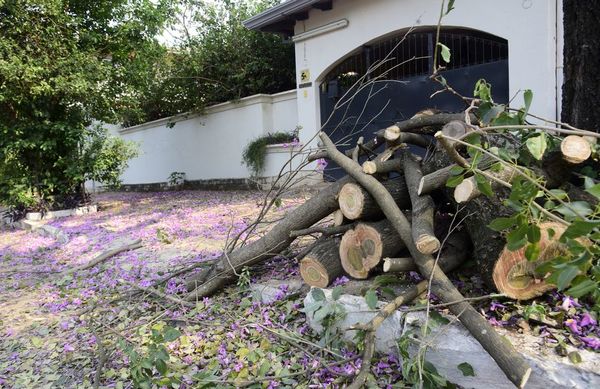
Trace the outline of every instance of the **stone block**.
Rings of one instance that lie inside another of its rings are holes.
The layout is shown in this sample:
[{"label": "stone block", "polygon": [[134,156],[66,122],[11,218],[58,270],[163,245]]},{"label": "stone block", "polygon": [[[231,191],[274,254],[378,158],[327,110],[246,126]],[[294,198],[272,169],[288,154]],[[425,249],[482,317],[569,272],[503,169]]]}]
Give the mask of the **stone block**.
[{"label": "stone block", "polygon": [[58,228],[50,225],[42,225],[35,229],[35,231],[44,235],[53,237],[54,238],[61,243],[65,244],[68,243],[69,239],[68,235],[64,232]]},{"label": "stone block", "polygon": [[270,304],[281,299],[286,295],[298,292],[302,288],[303,284],[300,280],[270,280],[264,283],[255,283],[250,286],[253,300],[265,304]]},{"label": "stone block", "polygon": [[42,220],[42,213],[40,212],[27,212],[25,216],[25,219],[31,221],[38,221]]},{"label": "stone block", "polygon": [[[347,341],[355,342],[354,338],[356,331],[349,329],[357,324],[364,324],[369,322],[377,313],[377,311],[371,310],[363,297],[343,294],[336,302],[343,305],[346,314],[345,318],[334,325]],[[403,328],[402,321],[402,313],[396,312],[386,319],[379,328],[376,333],[376,338],[375,347],[378,352],[385,353],[395,353],[397,350],[397,339],[401,336]],[[320,322],[314,319],[314,312],[307,315],[308,324],[315,332],[321,332],[323,328]],[[312,293],[308,293],[304,300],[305,307],[315,303]],[[332,292],[330,289],[322,289],[326,297],[327,302],[333,303]],[[383,306],[383,303],[379,302],[378,307]]]},{"label": "stone block", "polygon": [[51,211],[47,212],[43,217],[43,219],[52,219],[68,217],[73,215],[74,214],[74,210],[70,209],[64,209],[66,210],[61,210]]},{"label": "stone block", "polygon": [[[456,318],[448,317],[452,322],[434,328],[426,338],[421,340],[431,346],[426,353],[426,359],[433,364],[441,375],[450,381],[465,388],[486,388],[509,389],[514,387],[492,358]],[[541,340],[531,335],[518,334],[502,329],[498,329],[528,361],[532,368],[532,374],[526,388],[531,389],[572,388],[585,388],[600,387],[600,356],[595,353],[583,350],[578,350],[583,359],[582,363],[576,365],[571,363],[566,357],[560,357],[550,348],[541,344]],[[403,333],[414,330],[418,331],[425,323],[425,312],[408,312],[405,317],[405,325]],[[464,362],[469,363],[473,368],[476,376],[464,376],[457,366]],[[417,346],[408,350],[412,357],[416,355]]]},{"label": "stone block", "polygon": [[[421,342],[429,345],[425,358],[435,366],[439,374],[460,387],[482,389],[492,388],[499,389],[515,388],[492,358],[479,343],[455,317],[448,316],[449,324],[435,326]],[[541,339],[528,335],[514,333],[504,329],[497,328],[529,362],[532,368],[532,375],[525,389],[580,388],[600,387],[600,355],[591,351],[577,350],[584,360],[578,364],[573,364],[565,357],[560,357],[549,347],[541,344]],[[397,354],[397,341],[402,335],[412,333],[419,335],[425,322],[425,312],[412,312],[402,313],[396,310],[381,326],[376,333],[376,352]],[[345,318],[336,323],[336,327],[348,341],[354,342],[354,331],[348,330],[357,323],[368,323],[377,312],[369,309],[363,297],[350,295],[341,295],[337,302],[342,305],[347,313]],[[319,332],[323,330],[321,323],[315,320],[314,313],[307,313],[307,322],[314,331]],[[464,376],[457,366],[464,362],[470,364],[474,368],[475,376]],[[304,301],[305,307],[315,303],[312,293],[308,293]],[[332,290],[322,289],[328,303],[333,303]],[[413,358],[417,351],[416,341],[408,350]]]}]

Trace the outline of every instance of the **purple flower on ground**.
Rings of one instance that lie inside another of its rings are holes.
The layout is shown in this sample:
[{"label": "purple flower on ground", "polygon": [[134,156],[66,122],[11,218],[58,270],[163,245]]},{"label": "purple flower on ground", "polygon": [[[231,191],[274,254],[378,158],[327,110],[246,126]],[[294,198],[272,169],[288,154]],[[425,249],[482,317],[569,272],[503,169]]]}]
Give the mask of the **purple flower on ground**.
[{"label": "purple flower on ground", "polygon": [[63,347],[63,351],[66,352],[66,353],[75,351],[74,347],[69,344],[70,343],[66,343]]},{"label": "purple flower on ground", "polygon": [[504,326],[506,323],[506,321],[500,321],[493,317],[492,317],[488,319],[488,321],[491,325],[496,326]]},{"label": "purple flower on ground", "polygon": [[562,306],[563,310],[567,311],[569,308],[574,307],[581,307],[581,305],[574,299],[568,296],[564,296],[566,297],[564,298],[561,306]]},{"label": "purple flower on ground", "polygon": [[579,338],[586,344],[586,346],[591,348],[595,350],[599,350],[600,348],[600,338],[592,337],[588,337],[583,337]]},{"label": "purple flower on ground", "polygon": [[587,312],[583,314],[579,324],[581,327],[590,326],[588,325],[595,326],[597,323],[597,321]]},{"label": "purple flower on ground", "polygon": [[506,308],[506,306],[502,304],[495,301],[492,301],[491,305],[490,306],[490,311],[494,311],[498,309],[498,308],[502,308],[502,309]]},{"label": "purple flower on ground", "polygon": [[242,362],[240,361],[236,363],[234,367],[235,372],[240,372],[243,368],[244,366]]},{"label": "purple flower on ground", "polygon": [[576,334],[581,334],[581,332],[578,326],[578,324],[576,320],[574,319],[569,319],[564,322],[564,325],[570,329],[571,331],[572,332]]},{"label": "purple flower on ground", "polygon": [[332,285],[335,287],[336,286],[340,286],[345,284],[350,281],[349,280],[346,276],[342,276],[335,279]]}]

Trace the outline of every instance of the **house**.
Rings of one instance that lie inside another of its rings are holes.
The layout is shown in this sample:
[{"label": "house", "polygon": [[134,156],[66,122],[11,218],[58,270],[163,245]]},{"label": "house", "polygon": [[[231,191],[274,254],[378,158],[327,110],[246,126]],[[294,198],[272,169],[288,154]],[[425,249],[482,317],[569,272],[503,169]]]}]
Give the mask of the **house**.
[{"label": "house", "polygon": [[[433,65],[433,53],[441,4],[441,0],[288,0],[245,21],[247,28],[284,35],[295,44],[297,89],[275,95],[257,95],[207,108],[202,115],[181,115],[114,131],[124,138],[141,144],[141,155],[133,160],[123,176],[124,183],[133,188],[153,188],[164,186],[172,172],[184,172],[186,180],[195,182],[197,187],[244,186],[250,173],[240,162],[243,149],[251,139],[271,131],[289,131],[300,125],[300,143],[316,146],[315,136],[322,127],[339,145],[353,145],[361,134],[368,138],[371,133],[426,108],[435,108],[445,111],[459,111],[465,108],[462,101],[448,93],[434,94],[441,86],[429,78]],[[452,11],[443,18],[439,41],[450,49],[451,58],[442,74],[452,87],[464,95],[471,96],[476,82],[482,78],[491,83],[494,101],[521,107],[523,89],[532,89],[534,96],[530,112],[553,121],[560,118],[562,77],[562,0],[457,0]],[[290,148],[270,148],[266,176],[275,176],[290,155]],[[377,68],[367,74],[375,82],[359,91],[350,89],[354,82],[376,64]],[[324,178],[336,178],[343,173],[329,165]]]},{"label": "house", "polygon": [[[446,111],[458,111],[464,107],[461,101],[447,93],[431,96],[441,86],[428,78],[432,69],[434,48],[441,4],[441,0],[288,0],[245,21],[246,27],[261,31],[281,34],[291,39],[295,45],[297,82],[297,107],[299,124],[302,128],[300,140],[306,143],[322,128],[341,144],[353,144],[359,136],[387,126],[396,121],[404,119],[425,108],[435,108]],[[442,74],[452,87],[465,96],[472,96],[475,83],[482,77],[491,83],[494,101],[519,106],[522,102],[521,90],[530,89],[535,92],[531,112],[551,120],[560,120],[562,76],[562,0],[460,0],[455,2],[453,10],[443,18],[439,41],[450,48],[451,60]],[[369,75],[375,79],[382,74],[384,79],[361,91],[350,90],[353,100],[341,109],[335,109],[356,79],[366,74],[369,67],[383,61],[383,65]]]}]

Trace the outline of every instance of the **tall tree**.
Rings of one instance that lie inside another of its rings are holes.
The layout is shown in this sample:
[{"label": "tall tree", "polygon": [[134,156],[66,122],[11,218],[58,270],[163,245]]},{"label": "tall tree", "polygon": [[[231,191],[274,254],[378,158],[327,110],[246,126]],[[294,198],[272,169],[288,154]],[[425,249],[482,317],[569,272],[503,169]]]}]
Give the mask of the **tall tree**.
[{"label": "tall tree", "polygon": [[156,61],[153,74],[137,95],[138,99],[131,106],[123,121],[129,125],[189,111],[199,111],[212,104],[233,100],[259,93],[274,93],[295,88],[294,71],[295,67],[293,43],[283,41],[281,37],[246,29],[241,22],[280,2],[279,0],[224,0],[217,2],[201,0],[178,0],[177,6],[180,17],[176,27],[182,33],[165,54]]},{"label": "tall tree", "polygon": [[562,110],[562,120],[583,129],[600,131],[600,30],[598,26],[600,19],[600,0],[577,1],[573,0],[563,0],[564,22],[564,76]]},{"label": "tall tree", "polygon": [[115,117],[117,110],[131,98],[132,85],[141,78],[143,68],[148,66],[147,56],[139,52],[159,50],[155,38],[168,14],[167,0],[0,0],[0,201],[29,206],[58,201],[81,191],[81,184],[95,164],[83,154],[90,139],[96,142],[105,135],[89,128],[93,120],[109,120]]}]

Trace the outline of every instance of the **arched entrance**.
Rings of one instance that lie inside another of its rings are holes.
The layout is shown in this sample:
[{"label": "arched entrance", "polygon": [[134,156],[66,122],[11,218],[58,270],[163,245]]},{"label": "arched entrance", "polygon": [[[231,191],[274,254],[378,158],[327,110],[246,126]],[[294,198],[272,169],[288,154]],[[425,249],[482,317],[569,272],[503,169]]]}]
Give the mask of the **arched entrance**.
[{"label": "arched entrance", "polygon": [[[429,79],[433,66],[433,51],[436,33],[435,26],[414,31],[402,41],[404,33],[382,39],[364,46],[359,52],[343,60],[322,78],[320,93],[320,111],[323,128],[338,145],[353,146],[361,135],[369,139],[375,131],[412,116],[423,109],[432,108],[447,112],[459,111],[465,109],[463,101],[448,93],[442,93],[430,96],[441,88],[438,83]],[[465,96],[472,96],[475,83],[482,78],[491,83],[494,101],[505,104],[509,100],[508,69],[508,44],[506,40],[483,32],[469,29],[448,27],[441,30],[440,42],[450,48],[451,60],[441,74],[456,91]],[[345,174],[336,166],[329,164],[325,171],[325,179],[334,180]],[[367,79],[376,80],[366,88],[352,87],[356,80],[369,72]],[[367,72],[374,64],[381,64],[374,70]],[[392,51],[387,61],[381,62]],[[336,104],[342,108],[335,109]]]}]

